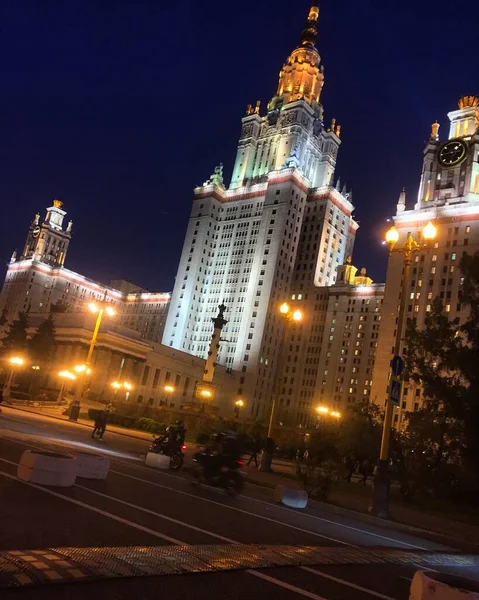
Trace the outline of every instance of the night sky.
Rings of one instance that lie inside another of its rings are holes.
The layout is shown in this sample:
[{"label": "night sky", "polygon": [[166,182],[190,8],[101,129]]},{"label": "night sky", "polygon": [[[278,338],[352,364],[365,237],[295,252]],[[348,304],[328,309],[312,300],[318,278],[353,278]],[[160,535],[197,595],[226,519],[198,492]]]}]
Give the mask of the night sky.
[{"label": "night sky", "polygon": [[[171,291],[190,210],[193,187],[208,178],[216,164],[223,160],[228,183],[245,106],[261,98],[264,108],[275,92],[280,66],[297,43],[309,5],[309,0],[258,0],[249,3],[214,0],[154,1],[124,0],[18,0],[0,3],[1,84],[0,89],[0,197],[1,201],[0,261],[7,262],[14,248],[22,249],[29,223],[37,210],[43,215],[53,196],[61,198],[75,227],[66,266],[105,283],[112,278],[124,278],[155,291]],[[479,45],[474,11],[460,9],[458,4],[443,0],[323,0],[321,7],[319,49],[326,72],[322,97],[327,125],[334,116],[343,129],[337,174],[353,188],[355,215],[360,224],[353,263],[366,267],[376,282],[384,279],[386,251],[379,243],[386,217],[394,213],[399,191],[406,185],[409,206],[414,203],[422,164],[422,150],[434,120],[441,122],[441,138],[447,137],[447,112],[456,108],[460,95],[479,93],[478,59]]]}]

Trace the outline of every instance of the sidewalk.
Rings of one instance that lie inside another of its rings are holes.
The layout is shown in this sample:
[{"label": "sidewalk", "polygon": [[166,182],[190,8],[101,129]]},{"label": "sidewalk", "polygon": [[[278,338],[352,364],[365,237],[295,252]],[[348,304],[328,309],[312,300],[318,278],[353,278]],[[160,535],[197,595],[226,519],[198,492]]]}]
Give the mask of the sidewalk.
[{"label": "sidewalk", "polygon": [[[4,408],[8,408],[24,412],[27,412],[50,418],[59,420],[93,429],[93,422],[89,419],[80,418],[76,421],[69,421],[68,416],[62,414],[65,407],[45,408],[21,406],[15,405],[4,405]],[[152,433],[136,430],[132,430],[111,424],[107,424],[107,432],[128,437],[151,442],[154,437]]]},{"label": "sidewalk", "polygon": [[[454,539],[477,545],[479,551],[479,526],[460,521],[452,520],[438,515],[422,512],[416,509],[396,504],[391,505],[392,521],[373,516],[368,513],[370,502],[369,498],[352,493],[346,494],[333,490],[327,502],[309,501],[309,505],[313,506],[321,510],[355,519],[359,519],[369,523],[398,530],[407,531],[417,535],[424,531],[436,533]],[[281,485],[296,489],[301,489],[299,482],[293,478],[287,478],[280,474],[260,472],[254,468],[245,466],[246,478],[247,482],[274,489],[277,485]],[[352,482],[351,486],[360,485]],[[273,471],[275,466],[273,461]]]}]

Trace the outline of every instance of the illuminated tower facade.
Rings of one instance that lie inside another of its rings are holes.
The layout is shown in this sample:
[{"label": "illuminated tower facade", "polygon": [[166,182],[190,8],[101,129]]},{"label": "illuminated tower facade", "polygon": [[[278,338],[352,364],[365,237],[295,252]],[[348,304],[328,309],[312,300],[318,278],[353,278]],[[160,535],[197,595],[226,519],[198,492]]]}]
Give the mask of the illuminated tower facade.
[{"label": "illuminated tower facade", "polygon": [[[474,254],[479,248],[479,97],[465,96],[459,100],[458,109],[448,113],[450,123],[448,139],[440,140],[438,123],[432,124],[430,138],[425,147],[422,172],[417,200],[413,208],[407,209],[405,192],[401,193],[394,222],[399,234],[398,247],[404,243],[409,233],[420,241],[422,228],[431,220],[437,228],[437,237],[431,246],[422,248],[414,256],[410,279],[406,282],[407,296],[406,312],[407,319],[414,319],[419,327],[423,326],[425,317],[431,309],[433,299],[439,297],[451,319],[457,317],[464,319],[467,315],[466,307],[461,302],[461,275],[459,263],[463,253]],[[383,407],[386,396],[389,376],[389,367],[397,331],[397,316],[402,286],[403,260],[401,253],[392,253],[389,259],[384,300],[371,398]],[[398,427],[402,423],[404,412],[416,410],[422,405],[421,388],[412,384],[404,385],[402,400],[393,419]]]},{"label": "illuminated tower facade", "polygon": [[248,107],[244,117],[230,186],[226,186],[221,164],[205,183],[195,189],[191,213],[163,338],[166,345],[206,358],[213,327],[212,320],[219,304],[224,303],[228,322],[223,331],[217,362],[242,373],[237,393],[247,402],[244,414],[260,417],[267,416],[271,403],[271,392],[283,324],[278,312],[279,305],[291,296],[293,281],[295,288],[332,285],[336,278],[336,269],[352,251],[357,226],[352,217],[351,193],[333,181],[340,140],[340,127],[333,118],[326,127],[320,97],[324,82],[323,66],[317,48],[319,10],[317,2],[313,2],[297,47],[292,52],[281,69],[277,91],[263,113],[259,102]]},{"label": "illuminated tower facade", "polygon": [[29,228],[26,242],[20,260],[31,259],[37,262],[45,263],[51,266],[63,266],[71,237],[72,222],[70,221],[65,229],[63,227],[63,221],[66,213],[63,209],[63,202],[54,198],[52,205],[47,209],[47,213],[43,222],[40,222],[40,214],[36,214]]}]

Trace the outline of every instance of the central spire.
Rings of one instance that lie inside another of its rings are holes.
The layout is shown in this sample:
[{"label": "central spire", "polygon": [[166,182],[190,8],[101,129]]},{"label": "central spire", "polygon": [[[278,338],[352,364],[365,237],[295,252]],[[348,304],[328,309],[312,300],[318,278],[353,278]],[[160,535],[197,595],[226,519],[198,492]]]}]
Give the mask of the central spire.
[{"label": "central spire", "polygon": [[314,47],[316,43],[318,36],[318,32],[317,25],[319,18],[319,4],[318,0],[313,0],[309,13],[306,24],[305,28],[302,32],[301,37],[301,45]]},{"label": "central spire", "polygon": [[318,29],[319,11],[318,0],[313,0],[307,19],[305,27],[302,32],[300,45],[290,54],[280,73],[277,96],[283,98],[283,105],[301,99],[312,105],[318,103],[324,82],[323,70],[319,54],[315,46],[318,36]]}]

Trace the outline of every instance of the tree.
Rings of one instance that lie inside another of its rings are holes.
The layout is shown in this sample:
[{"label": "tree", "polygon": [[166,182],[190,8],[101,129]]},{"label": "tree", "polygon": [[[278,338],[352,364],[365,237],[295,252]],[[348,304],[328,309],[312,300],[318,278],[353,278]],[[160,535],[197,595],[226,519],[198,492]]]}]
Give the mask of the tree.
[{"label": "tree", "polygon": [[405,435],[410,454],[414,448],[416,459],[421,451],[422,473],[423,485],[430,485],[438,492],[438,480],[431,481],[432,475],[439,475],[439,480],[453,466],[454,479],[448,492],[468,500],[479,492],[479,264],[479,252],[471,256],[466,254],[459,265],[463,275],[460,299],[469,309],[467,320],[461,324],[459,319],[449,320],[439,299],[433,302],[431,311],[426,317],[423,329],[419,330],[413,320],[407,324],[405,354],[407,370],[406,376],[422,386],[424,400],[424,409],[417,418],[410,415]]},{"label": "tree", "polygon": [[0,354],[3,356],[8,356],[16,354],[24,354],[27,349],[27,336],[28,320],[26,312],[20,312],[15,320],[7,327],[6,334],[2,340],[2,346],[0,349]]},{"label": "tree", "polygon": [[56,337],[55,324],[51,312],[46,319],[42,322],[35,333],[30,340],[29,347],[29,354],[34,364],[38,365],[44,369],[48,368],[53,360],[56,343]]}]

